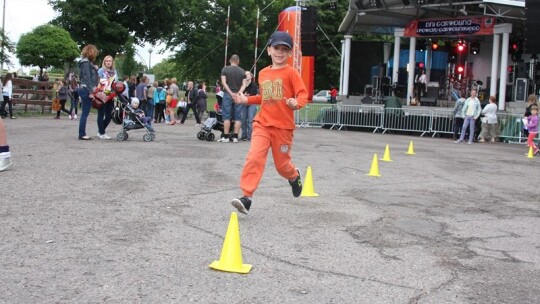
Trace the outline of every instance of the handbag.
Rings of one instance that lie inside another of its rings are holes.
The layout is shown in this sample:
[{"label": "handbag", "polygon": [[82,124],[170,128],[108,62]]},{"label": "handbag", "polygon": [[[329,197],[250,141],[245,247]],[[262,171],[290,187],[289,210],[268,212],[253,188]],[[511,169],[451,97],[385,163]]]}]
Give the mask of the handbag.
[{"label": "handbag", "polygon": [[96,109],[98,109],[109,100],[107,96],[103,91],[97,90],[94,92],[94,96],[92,100],[92,107]]},{"label": "handbag", "polygon": [[166,105],[170,105],[172,101],[172,95],[167,95],[165,102],[166,102]]},{"label": "handbag", "polygon": [[51,110],[54,111],[60,111],[61,107],[60,99],[58,98],[54,98],[52,101]]}]

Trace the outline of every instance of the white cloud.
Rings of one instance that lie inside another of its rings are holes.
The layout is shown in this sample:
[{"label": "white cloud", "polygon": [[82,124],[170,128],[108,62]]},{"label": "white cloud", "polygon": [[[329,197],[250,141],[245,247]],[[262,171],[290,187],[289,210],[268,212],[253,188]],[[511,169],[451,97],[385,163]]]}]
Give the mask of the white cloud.
[{"label": "white cloud", "polygon": [[[4,0],[0,0],[0,10],[5,1],[5,20],[3,20],[5,27],[5,31],[8,37],[15,43],[17,43],[21,35],[32,31],[33,29],[50,21],[56,17],[56,13],[49,5],[47,0]],[[136,49],[140,56],[136,56],[135,60],[148,65],[149,55],[148,50],[151,46],[145,45],[143,46],[137,46]],[[159,50],[164,48],[160,46],[152,47],[153,51],[151,57],[151,62],[152,66],[171,55],[171,53],[159,54]],[[15,67],[15,71],[21,67],[16,58],[12,58],[16,62]]]}]

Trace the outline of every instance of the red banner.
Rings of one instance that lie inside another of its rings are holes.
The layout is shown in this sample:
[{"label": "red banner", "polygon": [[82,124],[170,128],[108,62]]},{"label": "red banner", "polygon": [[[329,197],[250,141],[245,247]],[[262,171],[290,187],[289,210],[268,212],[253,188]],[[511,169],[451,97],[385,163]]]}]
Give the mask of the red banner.
[{"label": "red banner", "polygon": [[469,17],[451,19],[430,19],[414,20],[409,23],[405,29],[404,36],[407,37],[429,37],[452,36],[486,35],[493,35],[493,30],[497,20],[493,17],[485,16],[471,16]]}]

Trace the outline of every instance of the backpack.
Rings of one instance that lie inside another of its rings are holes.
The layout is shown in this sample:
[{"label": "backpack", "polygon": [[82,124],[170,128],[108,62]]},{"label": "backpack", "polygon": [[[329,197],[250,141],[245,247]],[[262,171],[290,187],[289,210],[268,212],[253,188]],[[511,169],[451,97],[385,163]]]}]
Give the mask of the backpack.
[{"label": "backpack", "polygon": [[166,102],[166,98],[167,94],[165,89],[161,88],[157,88],[156,91],[157,89],[159,99],[159,103],[161,104],[165,104]]}]

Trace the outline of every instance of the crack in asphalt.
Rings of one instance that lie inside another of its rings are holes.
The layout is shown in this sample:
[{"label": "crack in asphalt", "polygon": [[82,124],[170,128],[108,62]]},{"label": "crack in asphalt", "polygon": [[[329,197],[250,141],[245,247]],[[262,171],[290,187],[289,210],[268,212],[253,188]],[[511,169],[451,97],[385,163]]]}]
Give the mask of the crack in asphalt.
[{"label": "crack in asphalt", "polygon": [[[367,278],[363,277],[340,272],[334,271],[323,270],[299,264],[280,258],[264,253],[248,246],[242,246],[242,248],[260,256],[264,257],[270,260],[276,261],[284,264],[300,268],[314,272],[324,274],[347,278],[355,279],[359,280],[363,282],[367,281],[382,284],[387,286],[398,287],[407,289],[412,290],[418,290],[418,289],[408,286],[400,284],[397,284],[373,278]],[[220,239],[224,238],[218,234],[203,228],[188,222],[187,220],[183,220],[183,223],[187,226],[194,229],[198,230],[215,237]]]}]

